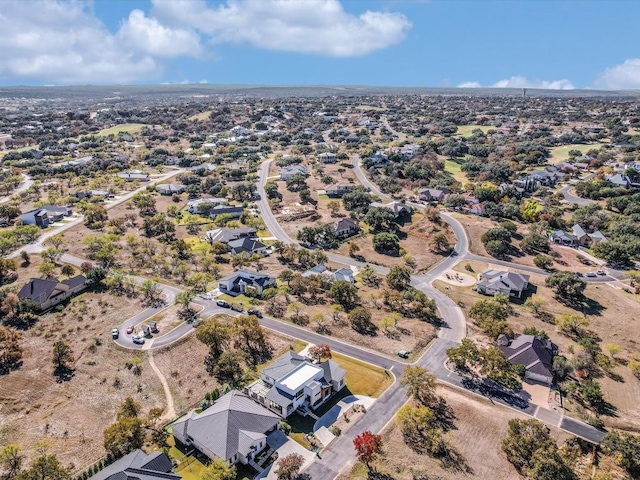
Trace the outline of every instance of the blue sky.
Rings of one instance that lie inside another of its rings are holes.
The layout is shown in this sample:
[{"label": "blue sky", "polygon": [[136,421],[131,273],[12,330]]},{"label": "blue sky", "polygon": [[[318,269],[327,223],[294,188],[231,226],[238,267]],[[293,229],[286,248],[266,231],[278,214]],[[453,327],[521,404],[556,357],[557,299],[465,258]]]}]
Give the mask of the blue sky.
[{"label": "blue sky", "polygon": [[626,89],[640,87],[640,33],[637,24],[640,13],[640,1],[623,0],[223,0],[1,0],[0,5],[0,84],[58,85],[73,84],[178,83],[257,84],[355,84],[401,86],[475,86]]}]

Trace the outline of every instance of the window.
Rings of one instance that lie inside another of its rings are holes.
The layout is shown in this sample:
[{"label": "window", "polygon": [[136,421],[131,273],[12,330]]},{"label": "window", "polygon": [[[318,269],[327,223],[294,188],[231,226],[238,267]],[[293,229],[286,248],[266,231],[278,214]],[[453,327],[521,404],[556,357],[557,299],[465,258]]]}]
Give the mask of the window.
[{"label": "window", "polygon": [[297,392],[296,391],[295,398],[297,399],[301,398],[304,394],[304,389],[301,390]]}]

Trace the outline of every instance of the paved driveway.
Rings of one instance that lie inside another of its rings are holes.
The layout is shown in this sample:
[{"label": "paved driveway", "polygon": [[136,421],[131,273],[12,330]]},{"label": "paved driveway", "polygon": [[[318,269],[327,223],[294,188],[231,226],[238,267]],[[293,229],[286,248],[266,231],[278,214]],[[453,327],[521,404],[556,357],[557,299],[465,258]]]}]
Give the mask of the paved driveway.
[{"label": "paved driveway", "polygon": [[[298,443],[288,437],[282,432],[279,429],[267,435],[267,444],[278,453],[278,458],[281,458],[292,453],[297,453],[303,456],[305,460],[301,470],[305,469],[314,461],[316,457],[315,453],[306,449]],[[277,476],[274,471],[278,469],[277,465],[278,461],[276,460],[275,462],[262,472],[256,476],[256,480],[260,479],[275,480]]]}]

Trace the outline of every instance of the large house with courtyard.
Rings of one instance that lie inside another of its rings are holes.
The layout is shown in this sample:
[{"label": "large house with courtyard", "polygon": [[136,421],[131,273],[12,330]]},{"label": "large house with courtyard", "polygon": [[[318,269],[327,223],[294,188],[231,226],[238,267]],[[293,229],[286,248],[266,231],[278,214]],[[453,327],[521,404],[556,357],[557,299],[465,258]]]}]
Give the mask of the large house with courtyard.
[{"label": "large house with courtyard", "polygon": [[315,363],[306,357],[292,352],[288,352],[278,358],[270,365],[263,369],[259,380],[245,388],[245,392],[253,399],[284,418],[286,418],[298,409],[316,408],[345,386],[346,371],[335,362],[331,360]]}]

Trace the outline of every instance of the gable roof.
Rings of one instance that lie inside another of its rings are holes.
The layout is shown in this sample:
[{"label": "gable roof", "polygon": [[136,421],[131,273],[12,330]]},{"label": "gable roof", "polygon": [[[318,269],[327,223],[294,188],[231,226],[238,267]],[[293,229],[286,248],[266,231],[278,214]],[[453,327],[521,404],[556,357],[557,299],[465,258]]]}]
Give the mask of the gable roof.
[{"label": "gable roof", "polygon": [[233,240],[235,240],[244,236],[256,235],[257,231],[254,227],[232,228],[227,228],[223,227],[223,228],[214,229],[206,232],[202,239],[212,243],[218,242],[227,243]]},{"label": "gable roof", "polygon": [[57,291],[61,292],[65,290],[57,279],[46,280],[48,279],[31,278],[20,290],[18,293],[18,298],[32,300],[40,304],[48,300]]},{"label": "gable roof", "polygon": [[178,422],[177,428],[174,427],[174,434],[183,444],[187,435],[196,442],[204,451],[210,457],[214,456],[226,460],[230,459],[237,453],[246,453],[254,440],[262,438],[264,434],[279,424],[280,417],[254,401],[246,395],[240,392],[233,390],[218,399],[212,406],[198,414],[194,412],[183,420]]},{"label": "gable roof", "polygon": [[500,346],[498,347],[507,357],[510,363],[524,365],[528,371],[548,377],[553,378],[552,365],[552,352],[539,337],[532,335],[519,335],[513,340],[509,346]]},{"label": "gable roof", "polygon": [[91,477],[90,480],[155,480],[159,479],[166,480],[179,480],[181,477],[177,474],[172,472],[172,462],[167,456],[160,452],[155,452],[148,454],[141,450],[137,449],[121,458]]},{"label": "gable roof", "polygon": [[583,228],[578,224],[576,224],[572,227],[572,231],[575,236],[579,238],[580,238],[587,235]]},{"label": "gable roof", "polygon": [[504,287],[513,290],[521,291],[525,288],[529,281],[530,277],[527,275],[499,270],[493,269],[486,269],[481,273],[482,279],[477,284],[485,286],[489,286],[494,288],[499,287]]},{"label": "gable roof", "polygon": [[324,373],[324,379],[328,384],[332,381],[339,381],[345,378],[346,371],[341,367],[333,360],[328,360],[319,364],[319,366],[323,369]]},{"label": "gable roof", "polygon": [[70,288],[74,288],[78,286],[86,284],[87,280],[87,278],[82,275],[78,275],[63,281],[62,283],[70,287]]},{"label": "gable roof", "polygon": [[255,251],[267,247],[258,240],[247,237],[243,237],[238,239],[230,241],[228,243],[229,248],[235,253],[249,252],[250,253]]}]

